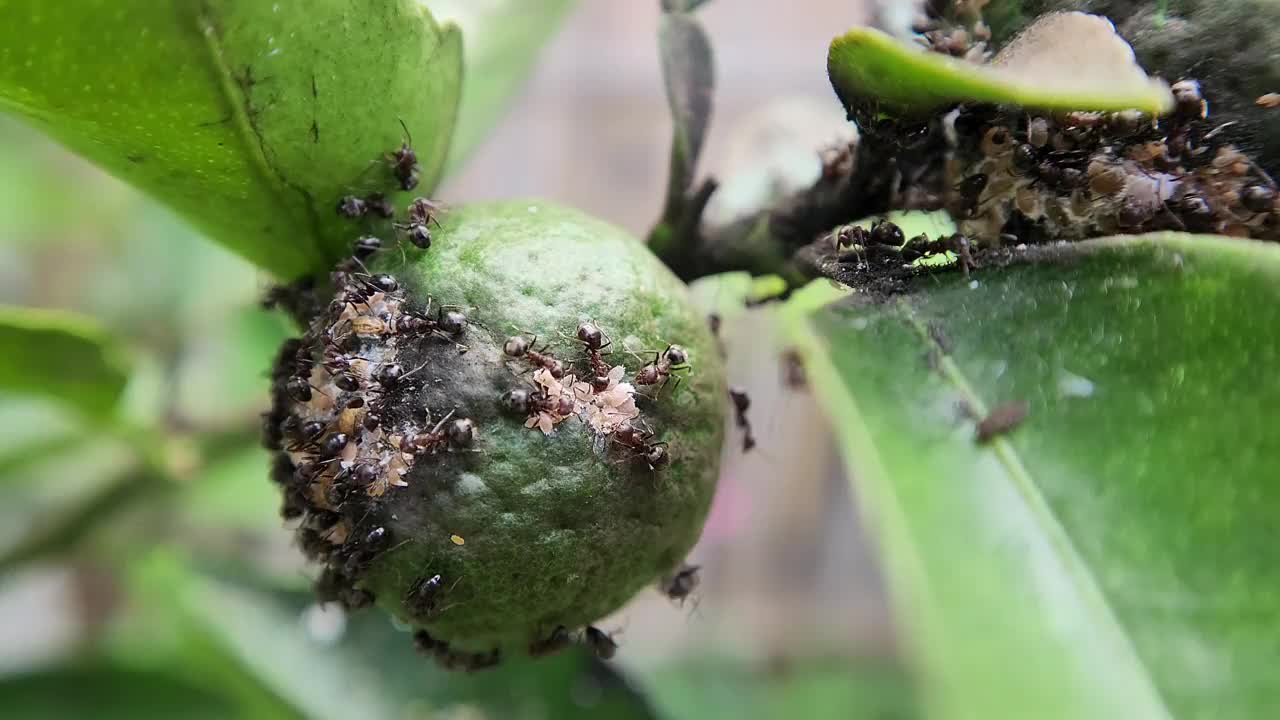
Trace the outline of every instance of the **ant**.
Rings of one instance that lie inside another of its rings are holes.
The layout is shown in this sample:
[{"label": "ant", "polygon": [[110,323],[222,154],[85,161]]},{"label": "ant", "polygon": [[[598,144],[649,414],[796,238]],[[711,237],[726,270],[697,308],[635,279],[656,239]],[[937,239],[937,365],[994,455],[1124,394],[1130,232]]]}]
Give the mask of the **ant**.
[{"label": "ant", "polygon": [[903,261],[912,262],[926,256],[950,251],[956,255],[966,277],[970,270],[977,267],[973,258],[968,238],[959,232],[931,240],[924,234],[915,236],[902,247]]},{"label": "ant", "polygon": [[603,349],[611,346],[612,341],[594,322],[588,321],[579,325],[576,335],[578,341],[582,343],[587,352],[589,362],[593,373],[592,386],[595,391],[599,392],[608,388],[609,382],[610,367],[603,359]]},{"label": "ant", "polygon": [[415,615],[424,618],[431,617],[435,613],[438,596],[442,588],[443,580],[441,574],[436,574],[429,577],[423,578],[416,582],[408,592],[407,602]]},{"label": "ant", "polygon": [[670,458],[666,442],[650,442],[654,435],[651,431],[639,429],[629,423],[624,423],[617,428],[612,435],[615,441],[632,451],[634,457],[644,459],[650,471],[656,471],[665,467],[669,462]]},{"label": "ant", "polygon": [[981,204],[980,198],[988,183],[989,177],[984,173],[976,173],[965,178],[957,184],[956,188],[959,198],[959,208],[963,217],[970,218],[976,214]]},{"label": "ant", "polygon": [[532,642],[528,649],[529,655],[533,657],[541,657],[553,654],[566,648],[573,641],[566,627],[561,625],[556,627],[548,637]]},{"label": "ant", "polygon": [[676,375],[676,385],[677,389],[682,377],[676,373],[687,373],[692,371],[689,361],[687,351],[681,346],[672,344],[660,353],[655,353],[655,358],[636,373],[635,382],[639,385],[654,385],[661,382],[664,389],[672,375]]},{"label": "ant", "polygon": [[430,310],[429,305],[425,313],[421,315],[406,313],[394,323],[393,331],[409,334],[436,334],[451,340],[462,334],[468,322],[467,316],[462,312],[455,310],[446,311],[444,305],[439,309],[435,318],[427,317]]},{"label": "ant", "polygon": [[677,602],[682,606],[687,598],[695,591],[700,582],[699,571],[701,566],[682,564],[675,574],[664,580],[662,591],[669,599]]},{"label": "ant", "polygon": [[573,414],[575,404],[572,396],[567,394],[557,398],[552,397],[545,392],[535,392],[522,388],[518,388],[510,391],[503,396],[502,401],[504,407],[514,414],[532,417],[545,412],[559,419]]},{"label": "ant", "polygon": [[563,362],[546,352],[548,346],[544,344],[540,351],[534,349],[538,339],[536,334],[530,342],[520,335],[507,338],[503,346],[503,353],[512,358],[525,357],[537,367],[545,368],[556,380],[563,378],[565,371],[565,366]]},{"label": "ant", "polygon": [[359,219],[371,214],[390,219],[394,214],[394,209],[382,193],[371,193],[363,198],[353,195],[342,196],[335,207],[338,215],[350,219]]},{"label": "ant", "polygon": [[412,138],[406,124],[401,120],[399,121],[405,133],[406,138],[402,142],[401,147],[388,157],[393,175],[399,183],[400,190],[410,191],[416,188],[419,182],[418,173],[419,169],[416,152],[412,148]]},{"label": "ant", "polygon": [[474,442],[475,430],[474,423],[470,419],[462,418],[449,422],[456,411],[452,410],[443,418],[429,432],[416,434],[407,439],[406,450],[415,455],[420,455],[437,452],[446,447],[463,448],[468,447]]},{"label": "ant", "polygon": [[750,399],[745,389],[738,387],[731,387],[728,392],[735,409],[735,423],[743,432],[743,452],[749,452],[757,445],[747,413],[750,406]]},{"label": "ant", "polygon": [[583,643],[590,648],[597,658],[604,660],[612,659],[615,655],[618,647],[611,635],[593,626],[587,626],[583,632]]},{"label": "ant", "polygon": [[409,223],[393,225],[398,229],[405,230],[410,242],[419,248],[425,250],[430,248],[432,241],[432,236],[429,226],[433,222],[438,228],[441,224],[436,216],[443,208],[439,205],[425,198],[420,197],[413,200],[407,210]]}]

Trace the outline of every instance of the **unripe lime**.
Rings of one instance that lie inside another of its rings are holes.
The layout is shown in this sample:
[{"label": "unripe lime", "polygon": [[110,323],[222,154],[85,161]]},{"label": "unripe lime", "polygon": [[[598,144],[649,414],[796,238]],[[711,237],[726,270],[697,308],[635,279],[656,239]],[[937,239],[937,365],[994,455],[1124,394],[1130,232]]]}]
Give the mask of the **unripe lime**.
[{"label": "unripe lime", "polygon": [[[310,399],[278,388],[276,417],[304,477],[284,483],[306,510],[301,544],[329,567],[321,592],[355,605],[370,599],[424,632],[419,638],[449,664],[467,667],[485,664],[503,654],[545,648],[566,637],[590,637],[579,629],[617,609],[638,591],[677,569],[699,535],[714,491],[726,403],[722,364],[706,320],[691,305],[685,287],[640,243],[613,226],[543,202],[507,202],[464,207],[441,214],[429,250],[392,243],[338,277],[338,298],[313,326],[301,354],[312,359]],[[297,363],[282,356],[276,387],[283,388]],[[321,438],[298,440],[307,421],[326,426]]]}]

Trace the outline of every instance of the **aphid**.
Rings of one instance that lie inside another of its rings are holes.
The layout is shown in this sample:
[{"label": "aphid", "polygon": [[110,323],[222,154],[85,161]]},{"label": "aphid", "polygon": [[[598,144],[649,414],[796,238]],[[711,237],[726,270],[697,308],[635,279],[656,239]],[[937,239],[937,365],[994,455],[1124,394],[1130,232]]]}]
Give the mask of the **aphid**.
[{"label": "aphid", "polygon": [[349,195],[341,198],[337,205],[337,213],[341,216],[353,219],[359,218],[364,216],[369,209],[364,199],[354,196]]},{"label": "aphid", "polygon": [[1201,87],[1198,81],[1191,79],[1186,79],[1175,83],[1170,87],[1175,101],[1175,114],[1185,119],[1191,119],[1195,118],[1202,119],[1208,116],[1208,104],[1204,99],[1201,91]]},{"label": "aphid", "polygon": [[664,388],[672,375],[676,375],[677,387],[682,377],[676,374],[682,372],[686,373],[692,370],[689,364],[687,352],[680,345],[669,345],[663,352],[655,354],[655,359],[638,371],[635,377],[635,383],[639,385],[654,385],[660,382]]},{"label": "aphid", "polygon": [[1048,120],[1043,117],[1035,117],[1028,122],[1027,133],[1027,142],[1034,148],[1041,148],[1048,144],[1050,137],[1050,132]]},{"label": "aphid", "polygon": [[450,541],[456,546],[461,546],[465,545],[465,539],[461,536],[457,534],[450,534]]},{"label": "aphid", "polygon": [[390,165],[394,176],[398,182],[401,190],[410,191],[418,186],[418,174],[419,168],[416,153],[412,147],[412,139],[406,124],[400,121],[406,137],[402,142],[401,147],[389,156]]},{"label": "aphid", "polygon": [[565,366],[563,362],[546,352],[546,345],[540,350],[533,349],[537,339],[536,335],[530,342],[522,336],[513,336],[504,343],[503,352],[510,357],[525,357],[536,367],[544,368],[556,379],[562,379],[565,373]]},{"label": "aphid", "polygon": [[1280,93],[1266,93],[1256,99],[1255,104],[1259,107],[1266,109],[1271,109],[1280,108]]},{"label": "aphid", "polygon": [[466,315],[456,310],[446,311],[442,308],[438,316],[436,322],[438,328],[445,333],[450,335],[457,336],[462,334],[468,321]]},{"label": "aphid", "polygon": [[731,387],[728,391],[735,410],[735,424],[743,433],[743,453],[748,452],[754,448],[756,443],[747,413],[750,406],[750,399],[745,389],[738,387]]},{"label": "aphid", "polygon": [[354,242],[352,256],[358,259],[366,259],[382,248],[382,242],[379,238],[372,236],[362,236]]},{"label": "aphid", "polygon": [[1244,189],[1240,195],[1241,204],[1248,210],[1255,213],[1269,212],[1274,206],[1277,193],[1274,189],[1263,185],[1252,185]]},{"label": "aphid", "polygon": [[583,633],[585,645],[600,659],[605,660],[611,659],[615,656],[618,646],[609,634],[593,626],[587,626]]},{"label": "aphid", "polygon": [[694,592],[700,583],[699,572],[700,566],[686,564],[681,566],[677,572],[665,580],[662,590],[668,598],[681,604]]},{"label": "aphid", "polygon": [[984,444],[999,436],[1007,433],[1019,426],[1025,419],[1029,410],[1028,404],[1024,401],[1015,401],[1000,405],[979,421],[976,428],[975,439],[978,444]]},{"label": "aphid", "polygon": [[344,373],[337,375],[334,379],[334,384],[341,390],[349,392],[354,392],[360,389],[361,385],[359,380],[353,373]]},{"label": "aphid", "polygon": [[567,628],[558,625],[546,638],[532,642],[528,649],[529,655],[535,657],[542,657],[556,653],[568,647],[572,640]]}]

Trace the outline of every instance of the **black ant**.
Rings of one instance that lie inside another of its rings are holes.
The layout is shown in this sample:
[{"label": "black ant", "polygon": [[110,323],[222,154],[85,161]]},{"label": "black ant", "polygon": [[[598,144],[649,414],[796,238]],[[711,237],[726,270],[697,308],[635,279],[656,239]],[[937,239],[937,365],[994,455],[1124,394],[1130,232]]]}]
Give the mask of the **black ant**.
[{"label": "black ant", "polygon": [[664,389],[672,375],[676,375],[677,388],[682,378],[676,373],[687,373],[692,371],[686,350],[678,345],[670,345],[660,353],[655,353],[655,358],[635,374],[635,382],[639,385],[654,385],[661,382]]},{"label": "black ant", "polygon": [[654,435],[651,431],[639,429],[628,422],[619,426],[611,436],[614,440],[630,450],[634,457],[644,459],[650,471],[656,471],[665,467],[669,462],[670,458],[666,442],[650,442]]},{"label": "black ant", "polygon": [[970,243],[967,237],[959,232],[931,240],[924,234],[915,236],[902,247],[903,261],[911,262],[927,256],[949,251],[955,254],[966,277],[970,270],[977,267],[972,255]]},{"label": "black ant", "polygon": [[405,230],[410,242],[419,248],[425,250],[430,248],[432,241],[432,236],[429,225],[434,222],[438,228],[441,224],[435,214],[442,210],[441,206],[425,198],[420,197],[413,200],[407,209],[408,223],[394,225],[398,229]]},{"label": "black ant", "polygon": [[363,260],[380,250],[382,246],[382,240],[374,236],[362,236],[356,240],[353,246],[352,257]]},{"label": "black ant", "polygon": [[700,566],[684,564],[671,576],[664,581],[662,591],[668,598],[681,604],[695,591],[700,582],[699,572]]},{"label": "black ant", "polygon": [[514,414],[522,416],[532,416],[544,412],[551,414],[557,417],[563,417],[573,414],[574,408],[574,400],[569,394],[558,398],[552,397],[543,392],[536,392],[521,388],[516,388],[503,395],[502,402],[504,408]]},{"label": "black ant", "polygon": [[734,407],[736,426],[743,431],[743,452],[749,452],[757,445],[747,413],[750,405],[750,399],[746,391],[739,387],[731,387],[728,391]]},{"label": "black ant", "polygon": [[529,655],[535,657],[542,657],[556,653],[568,647],[572,640],[567,628],[558,625],[546,638],[532,642],[528,649]]},{"label": "black ant", "polygon": [[603,350],[611,346],[612,340],[593,322],[583,322],[578,328],[576,335],[578,341],[582,343],[586,351],[593,375],[592,380],[592,388],[598,392],[608,388],[611,367],[603,359]]},{"label": "black ant", "polygon": [[537,367],[545,368],[554,379],[561,379],[565,373],[565,366],[563,362],[546,352],[548,346],[544,344],[540,351],[533,349],[537,342],[537,335],[531,340],[526,340],[521,334],[507,339],[503,346],[503,351],[507,356],[515,358],[524,357]]},{"label": "black ant", "polygon": [[474,440],[475,432],[474,424],[470,419],[462,418],[448,422],[456,412],[452,410],[429,431],[414,435],[407,440],[406,447],[407,451],[417,455],[437,452],[447,447],[463,448],[471,445]]},{"label": "black ant", "polygon": [[439,594],[442,588],[443,580],[440,573],[421,579],[412,586],[408,594],[407,601],[415,616],[426,619],[434,614]]},{"label": "black ant", "polygon": [[399,121],[405,133],[406,138],[402,142],[401,147],[388,157],[394,177],[399,183],[400,190],[410,191],[417,187],[419,181],[418,174],[419,169],[416,152],[412,149],[412,138],[406,124],[401,120]]},{"label": "black ant", "polygon": [[976,173],[965,178],[959,182],[956,188],[959,198],[961,216],[968,218],[975,215],[981,204],[980,198],[988,183],[989,177],[984,173]]},{"label": "black ant", "polygon": [[593,626],[587,626],[583,632],[583,642],[599,659],[606,660],[612,659],[615,655],[618,647],[611,635]]}]

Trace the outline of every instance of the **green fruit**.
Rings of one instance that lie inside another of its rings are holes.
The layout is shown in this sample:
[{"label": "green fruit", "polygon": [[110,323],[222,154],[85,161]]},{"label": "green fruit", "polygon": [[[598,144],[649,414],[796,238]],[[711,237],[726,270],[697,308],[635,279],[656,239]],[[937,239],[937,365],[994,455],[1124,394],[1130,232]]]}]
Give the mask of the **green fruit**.
[{"label": "green fruit", "polygon": [[[691,306],[685,287],[643,245],[611,225],[541,202],[506,202],[465,207],[443,213],[429,250],[394,244],[365,261],[373,278],[358,272],[346,278],[355,295],[394,299],[380,310],[395,318],[387,330],[352,340],[351,321],[330,313],[311,357],[319,358],[326,342],[370,362],[351,366],[362,388],[352,393],[331,386],[326,372],[311,379],[322,392],[290,413],[309,417],[333,395],[338,408],[357,395],[380,416],[379,436],[361,428],[350,434],[357,465],[381,459],[379,480],[346,496],[304,489],[312,508],[301,532],[331,537],[314,555],[328,562],[330,595],[370,592],[380,606],[425,632],[418,638],[448,664],[469,667],[561,638],[619,608],[638,591],[676,570],[699,536],[715,488],[727,397],[721,359],[705,318]],[[641,387],[634,399],[639,417],[620,424],[628,409],[603,414],[606,399],[626,398],[625,389],[591,390],[591,364],[576,331],[590,320],[608,337],[601,360],[609,367],[623,365],[628,383],[672,343],[687,349],[689,370],[670,372],[668,383]],[[543,390],[530,356],[504,355],[504,345],[512,336],[534,337],[586,384],[560,394],[568,405],[549,404],[550,433],[527,425],[541,417],[503,397],[513,390]],[[413,457],[401,487],[381,486],[400,454],[386,449],[393,438],[402,448],[415,442],[426,450]],[[384,386],[375,378],[389,364],[398,364],[403,379]],[[332,434],[344,422],[334,410],[319,414]],[[383,272],[395,279],[395,291],[376,296]],[[344,524],[337,543],[322,525],[338,519]],[[458,311],[466,316],[465,326],[448,327]],[[301,538],[304,548],[318,545],[314,536]]]}]

